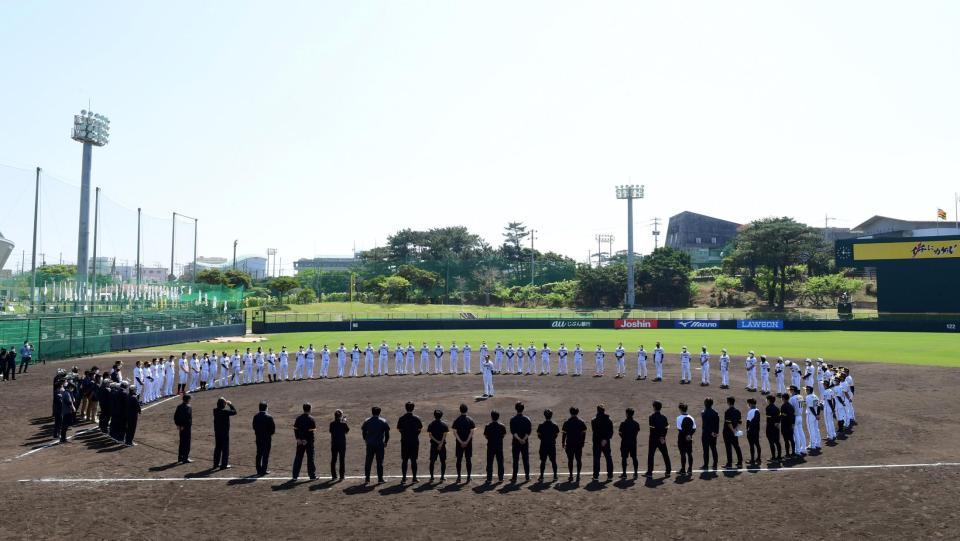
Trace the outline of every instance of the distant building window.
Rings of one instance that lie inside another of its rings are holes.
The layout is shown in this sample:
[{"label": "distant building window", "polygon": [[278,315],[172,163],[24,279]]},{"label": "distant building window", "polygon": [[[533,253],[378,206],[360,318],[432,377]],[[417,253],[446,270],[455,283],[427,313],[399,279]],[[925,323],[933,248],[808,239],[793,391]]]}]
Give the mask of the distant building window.
[{"label": "distant building window", "polygon": [[717,237],[712,237],[711,239],[711,243],[713,244],[717,244]]},{"label": "distant building window", "polygon": [[701,245],[702,241],[701,237],[696,237],[695,239],[695,243],[699,245],[700,243]]}]

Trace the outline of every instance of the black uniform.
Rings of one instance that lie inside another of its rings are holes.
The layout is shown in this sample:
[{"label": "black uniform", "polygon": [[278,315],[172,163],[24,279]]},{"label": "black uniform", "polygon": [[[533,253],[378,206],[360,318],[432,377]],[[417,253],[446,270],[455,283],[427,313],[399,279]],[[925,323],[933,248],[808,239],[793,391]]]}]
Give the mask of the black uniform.
[{"label": "black uniform", "polygon": [[361,427],[362,436],[366,444],[365,473],[365,479],[369,482],[371,467],[375,458],[376,460],[377,476],[379,482],[383,482],[383,463],[385,447],[389,440],[389,435],[390,427],[386,420],[378,416],[372,416],[365,421]]},{"label": "black uniform", "polygon": [[638,474],[637,438],[641,428],[638,422],[632,418],[628,418],[621,422],[618,429],[621,440],[620,448],[623,474],[626,475],[628,457],[632,459],[634,474]]},{"label": "black uniform", "polygon": [[552,463],[554,480],[557,476],[556,441],[560,428],[551,420],[546,420],[537,427],[537,434],[540,441],[539,451],[540,465],[540,478],[542,479],[544,475],[547,459]]},{"label": "black uniform", "polygon": [[750,463],[758,462],[761,460],[760,433],[760,413],[757,408],[751,420],[749,417],[746,423],[746,434],[750,451]]},{"label": "black uniform", "polygon": [[717,468],[718,455],[717,446],[717,436],[720,432],[720,421],[719,414],[712,407],[704,408],[701,417],[701,439],[703,450],[703,470],[710,464],[709,458],[712,453],[712,464],[713,470]]},{"label": "black uniform", "polygon": [[780,409],[774,404],[771,403],[766,406],[765,412],[766,416],[766,436],[770,445],[771,456],[773,460],[782,460],[782,450],[780,442]]},{"label": "black uniform", "polygon": [[[192,413],[192,409],[190,405],[186,403],[182,403],[175,409],[174,421],[178,429],[179,433],[178,462],[186,462],[189,458],[191,443]],[[101,399],[101,407],[108,402]]]},{"label": "black uniform", "polygon": [[331,459],[330,463],[331,477],[336,480],[339,471],[340,480],[344,479],[345,469],[346,435],[349,431],[349,427],[347,423],[341,419],[339,422],[335,420],[329,424],[329,432],[331,436]]},{"label": "black uniform", "polygon": [[574,474],[574,462],[576,462],[576,477],[579,478],[582,467],[582,454],[587,428],[585,423],[577,417],[571,417],[563,423],[562,445],[566,453],[568,461],[568,471],[571,476]]},{"label": "black uniform", "polygon": [[742,417],[740,411],[731,405],[724,413],[724,425],[722,434],[726,453],[726,463],[725,467],[730,467],[732,464],[732,450],[736,450],[737,460],[737,467],[742,466],[742,453],[738,439],[735,434],[741,422]]},{"label": "black uniform", "polygon": [[406,478],[408,466],[408,461],[413,479],[417,479],[417,462],[419,442],[419,435],[423,428],[422,420],[411,412],[407,412],[398,419],[396,428],[400,434],[401,460],[401,466],[403,478]]},{"label": "black uniform", "polygon": [[75,402],[71,393],[64,389],[58,396],[59,405],[56,425],[58,430],[57,435],[61,442],[67,442],[66,436],[68,428],[72,424],[75,411]]},{"label": "black uniform", "polygon": [[656,411],[649,416],[649,431],[648,448],[647,475],[652,475],[654,464],[655,453],[659,451],[664,461],[666,474],[669,475],[672,469],[667,447],[665,440],[668,430],[668,419],[658,411]]},{"label": "black uniform", "polygon": [[[612,478],[613,474],[613,462],[610,448],[613,435],[613,424],[609,416],[605,413],[598,413],[596,417],[591,420],[591,426],[593,446],[593,479],[599,478],[601,464],[600,463],[601,455],[605,458],[608,474],[608,478]],[[601,445],[601,441],[606,441],[606,445]]]},{"label": "black uniform", "polygon": [[305,454],[307,461],[307,471],[310,478],[315,480],[316,476],[314,440],[314,433],[316,429],[316,423],[313,417],[309,413],[304,413],[296,418],[294,425],[294,431],[295,437],[298,441],[295,458],[293,464],[292,477],[295,481],[298,477]]},{"label": "black uniform", "polygon": [[132,445],[138,422],[139,416],[142,412],[138,395],[131,393],[126,397],[125,412],[125,420],[126,424],[125,435],[125,441],[126,445]]},{"label": "black uniform", "polygon": [[687,415],[682,419],[678,432],[678,446],[681,457],[681,471],[686,470],[688,466],[692,471],[693,461],[693,443],[692,438],[696,432],[695,423],[691,416]]},{"label": "black uniform", "polygon": [[784,442],[784,450],[787,456],[796,455],[796,446],[794,438],[795,409],[789,401],[784,401],[780,407],[780,429]]},{"label": "black uniform", "polygon": [[513,481],[516,482],[520,461],[522,460],[525,478],[529,481],[529,441],[528,439],[521,443],[515,438],[528,438],[532,431],[532,424],[529,418],[521,413],[519,413],[510,419],[510,434],[515,437],[512,439]]},{"label": "black uniform", "polygon": [[7,352],[5,360],[6,364],[6,379],[11,380],[16,380],[15,362],[16,358],[16,352],[12,349]]},{"label": "black uniform", "polygon": [[[447,424],[441,420],[436,419],[428,426],[427,430],[431,437],[430,446],[429,468],[432,481],[434,474],[434,470],[436,462],[439,457],[440,465],[440,475],[442,480],[445,475],[446,463],[446,454],[445,435],[449,432],[449,428]],[[440,441],[439,445],[436,440]]]},{"label": "black uniform", "polygon": [[111,390],[111,394],[110,398],[111,404],[110,436],[115,440],[119,442],[124,441],[126,426],[126,394],[120,387],[116,387]]},{"label": "black uniform", "polygon": [[[457,443],[455,448],[456,460],[456,465],[458,480],[461,476],[461,472],[462,462],[465,457],[466,463],[467,477],[470,478],[472,471],[472,437],[465,447]],[[464,441],[469,437],[476,426],[475,422],[470,417],[465,414],[461,414],[452,424],[452,428],[460,441]]]},{"label": "black uniform", "polygon": [[492,421],[485,426],[484,435],[487,441],[487,460],[486,464],[487,478],[487,482],[492,481],[493,465],[495,459],[498,467],[498,480],[503,481],[504,469],[503,440],[507,431],[505,426],[498,421]]},{"label": "black uniform", "polygon": [[259,411],[253,418],[252,425],[255,435],[256,450],[255,465],[257,474],[264,475],[267,473],[270,453],[272,444],[272,437],[275,432],[275,423],[273,417],[265,411]]},{"label": "black uniform", "polygon": [[215,445],[213,459],[213,468],[218,466],[224,470],[229,464],[229,445],[230,417],[236,415],[237,411],[232,404],[227,404],[228,409],[221,409],[217,408],[213,410],[214,425]]}]

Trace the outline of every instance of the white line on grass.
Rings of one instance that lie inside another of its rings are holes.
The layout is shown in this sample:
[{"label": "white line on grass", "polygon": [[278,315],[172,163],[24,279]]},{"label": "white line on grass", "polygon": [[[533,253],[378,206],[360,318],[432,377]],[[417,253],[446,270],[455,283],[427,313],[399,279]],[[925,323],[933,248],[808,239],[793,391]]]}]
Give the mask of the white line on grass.
[{"label": "white line on grass", "polygon": [[[58,445],[60,440],[54,438],[54,441],[35,447],[28,451],[9,459],[7,459],[3,462],[8,462],[25,457],[42,450]],[[68,441],[77,437],[78,436],[92,432],[99,431],[99,427],[92,427],[76,432],[67,438]],[[145,411],[151,408],[178,397],[180,395],[174,395],[150,404],[143,407],[141,411]]]},{"label": "white line on grass", "polygon": [[[128,482],[160,482],[211,481],[289,481],[291,477],[282,477],[234,476],[232,477],[189,477],[127,478],[57,478],[19,479],[19,483],[105,483]],[[960,463],[949,462],[931,463],[854,465],[826,466],[804,466],[731,470],[693,470],[693,473],[715,473],[719,474],[737,472],[745,473],[749,472],[788,473],[786,472],[845,470],[891,469],[918,468],[945,468],[960,467]],[[352,475],[345,478],[360,480],[365,476]],[[384,475],[389,479],[401,479],[401,475]],[[331,476],[318,476],[318,480],[330,480]],[[653,473],[659,475],[665,473],[662,469]],[[484,479],[485,475],[478,475],[477,479]],[[621,471],[615,471],[614,475],[619,475]],[[567,472],[559,472],[563,476]]]}]

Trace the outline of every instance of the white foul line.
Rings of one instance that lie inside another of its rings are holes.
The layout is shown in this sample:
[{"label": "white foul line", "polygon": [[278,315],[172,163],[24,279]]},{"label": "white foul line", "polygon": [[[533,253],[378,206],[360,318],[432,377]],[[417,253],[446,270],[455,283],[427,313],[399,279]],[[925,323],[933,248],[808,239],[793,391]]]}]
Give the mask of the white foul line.
[{"label": "white foul line", "polygon": [[[960,463],[952,462],[939,462],[935,463],[854,465],[826,466],[805,466],[770,468],[723,469],[717,470],[693,470],[692,474],[713,473],[717,474],[732,473],[789,472],[812,471],[885,469],[924,468],[937,468],[960,467]],[[235,477],[184,477],[132,478],[55,478],[19,479],[18,483],[104,483],[127,482],[172,482],[195,481],[290,481],[291,477],[263,477],[255,476]],[[401,475],[384,475],[389,479],[401,479]],[[364,476],[352,475],[346,479],[364,479]],[[330,480],[331,476],[318,476],[316,480]],[[662,470],[653,472],[659,475],[666,473]],[[477,475],[478,480],[484,479],[485,475]],[[622,473],[615,470],[614,475]],[[479,480],[474,484],[481,485]],[[565,471],[559,473],[566,475]]]},{"label": "white foul line", "polygon": [[[59,440],[55,438],[52,442],[35,447],[28,451],[9,459],[7,459],[3,462],[8,462],[22,458],[37,452],[54,446],[59,444]],[[180,395],[174,395],[152,403],[142,408],[142,411],[144,411],[178,397]],[[92,432],[99,431],[99,427],[92,427],[74,433],[67,438],[68,441],[78,436]]]}]

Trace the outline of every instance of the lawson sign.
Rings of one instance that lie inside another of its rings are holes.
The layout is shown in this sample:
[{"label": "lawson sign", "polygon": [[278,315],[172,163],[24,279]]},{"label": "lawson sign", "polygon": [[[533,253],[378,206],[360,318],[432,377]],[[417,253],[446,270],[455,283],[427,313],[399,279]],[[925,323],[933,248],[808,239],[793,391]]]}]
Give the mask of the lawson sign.
[{"label": "lawson sign", "polygon": [[736,325],[736,329],[761,330],[784,330],[784,320],[737,320]]},{"label": "lawson sign", "polygon": [[680,329],[719,329],[720,327],[719,321],[711,320],[674,320],[674,327]]}]

